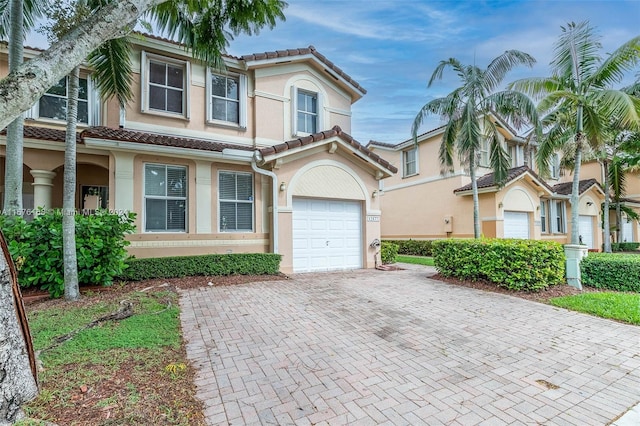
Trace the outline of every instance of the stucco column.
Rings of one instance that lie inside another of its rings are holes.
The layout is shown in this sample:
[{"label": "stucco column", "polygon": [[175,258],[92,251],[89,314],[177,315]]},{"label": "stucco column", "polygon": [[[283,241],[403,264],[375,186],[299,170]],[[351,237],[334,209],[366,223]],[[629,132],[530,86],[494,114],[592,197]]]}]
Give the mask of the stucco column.
[{"label": "stucco column", "polygon": [[112,152],[114,160],[114,175],[115,181],[114,208],[118,211],[134,211],[134,160],[135,154],[118,152]]},{"label": "stucco column", "polygon": [[212,230],[212,182],[211,163],[203,161],[196,161],[196,232],[199,234],[209,234]]},{"label": "stucco column", "polygon": [[588,251],[587,246],[583,245],[578,245],[566,244],[564,248],[566,259],[566,278],[569,285],[578,289],[582,290],[580,262],[587,255]]},{"label": "stucco column", "polygon": [[34,208],[40,208],[47,209],[51,208],[51,201],[53,184],[52,182],[56,174],[55,172],[43,170],[31,170],[30,172],[34,179],[32,184],[34,191]]}]

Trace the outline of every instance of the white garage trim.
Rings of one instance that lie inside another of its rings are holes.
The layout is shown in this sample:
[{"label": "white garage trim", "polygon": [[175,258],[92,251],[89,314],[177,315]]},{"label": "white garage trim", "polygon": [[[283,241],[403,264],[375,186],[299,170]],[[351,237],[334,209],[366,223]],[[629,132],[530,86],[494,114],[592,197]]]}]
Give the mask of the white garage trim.
[{"label": "white garage trim", "polygon": [[529,215],[527,212],[505,211],[503,220],[504,230],[504,238],[510,238],[529,239]]},{"label": "white garage trim", "polygon": [[593,221],[593,216],[579,215],[579,234],[582,239],[582,243],[591,249],[595,248],[594,240]]},{"label": "white garage trim", "polygon": [[362,203],[358,201],[350,201],[295,197],[293,201],[292,228],[293,266],[293,272],[308,272],[353,269],[363,268],[363,236]]}]

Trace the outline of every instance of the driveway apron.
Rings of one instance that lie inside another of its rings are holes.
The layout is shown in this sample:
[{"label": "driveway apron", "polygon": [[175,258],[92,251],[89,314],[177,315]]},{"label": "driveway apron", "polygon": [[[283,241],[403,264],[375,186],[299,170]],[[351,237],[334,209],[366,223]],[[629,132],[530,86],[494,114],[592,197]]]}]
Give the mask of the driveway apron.
[{"label": "driveway apron", "polygon": [[427,268],[414,268],[398,271],[364,270],[334,273],[292,275],[291,279],[230,286],[192,289],[181,293],[181,319],[188,357],[196,369],[197,396],[203,401],[208,424],[292,424],[495,425],[520,424],[571,425],[604,425],[616,420],[640,401],[640,328],[509,296],[450,285],[427,278]]}]

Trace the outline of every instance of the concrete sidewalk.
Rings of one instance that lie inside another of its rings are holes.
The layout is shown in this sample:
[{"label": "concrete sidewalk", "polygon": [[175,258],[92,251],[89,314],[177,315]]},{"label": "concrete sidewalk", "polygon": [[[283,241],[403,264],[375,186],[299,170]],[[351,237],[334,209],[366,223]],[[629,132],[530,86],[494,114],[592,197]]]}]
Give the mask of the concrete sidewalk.
[{"label": "concrete sidewalk", "polygon": [[453,286],[426,278],[426,268],[414,268],[401,271],[362,270],[350,272],[297,275],[288,280],[188,290],[181,293],[181,317],[189,358],[197,369],[198,397],[204,400],[208,424],[313,424],[476,425],[536,424],[555,425],[604,425],[616,420],[616,424],[627,426],[640,399],[640,328],[499,294]]}]

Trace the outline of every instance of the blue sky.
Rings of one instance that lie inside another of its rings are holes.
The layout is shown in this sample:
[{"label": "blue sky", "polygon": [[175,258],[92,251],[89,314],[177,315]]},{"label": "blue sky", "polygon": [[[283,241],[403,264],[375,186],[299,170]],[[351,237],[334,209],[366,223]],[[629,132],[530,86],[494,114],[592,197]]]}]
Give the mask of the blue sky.
[{"label": "blue sky", "polygon": [[[561,31],[560,27],[568,22],[590,21],[602,37],[603,53],[612,51],[621,44],[640,34],[640,0],[558,0],[554,1],[532,0],[527,1],[453,0],[289,0],[285,22],[279,22],[273,30],[262,30],[258,36],[239,36],[231,43],[228,53],[238,55],[312,45],[367,89],[367,95],[353,105],[352,136],[365,145],[369,140],[396,143],[409,138],[412,121],[422,105],[434,98],[445,96],[457,85],[456,77],[451,71],[427,90],[427,82],[439,61],[453,57],[465,64],[475,64],[484,68],[490,60],[509,49],[523,50],[538,60],[534,69],[522,68],[514,69],[507,77],[506,82],[522,77],[548,75],[553,46]],[[440,122],[435,118],[425,124],[424,130],[437,126]]]}]

